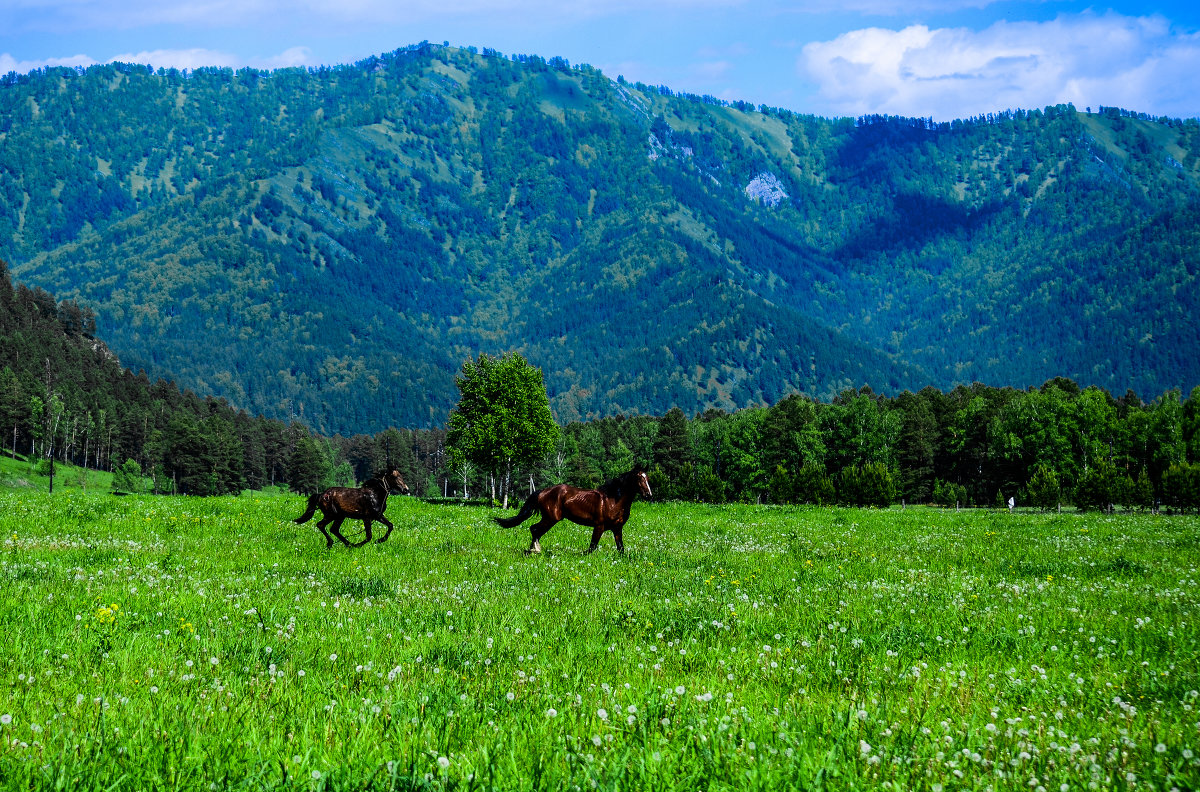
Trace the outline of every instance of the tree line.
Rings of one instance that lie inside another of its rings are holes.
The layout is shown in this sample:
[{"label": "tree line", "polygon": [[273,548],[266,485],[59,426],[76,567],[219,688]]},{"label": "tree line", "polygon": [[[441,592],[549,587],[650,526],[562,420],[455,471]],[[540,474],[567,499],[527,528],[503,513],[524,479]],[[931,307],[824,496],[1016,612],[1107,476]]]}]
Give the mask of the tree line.
[{"label": "tree line", "polygon": [[1082,508],[1200,508],[1200,386],[1185,399],[1174,389],[1146,403],[1131,389],[1119,398],[1096,386],[1084,388],[1061,376],[1025,391],[974,384],[943,392],[931,387],[889,398],[868,388],[848,389],[827,403],[794,393],[771,406],[728,412],[710,409],[689,419],[677,406],[661,417],[623,416],[567,424],[561,431],[553,425],[540,372],[513,352],[495,361],[485,355],[465,364],[457,383],[463,396],[450,418],[448,469],[442,474],[465,499],[474,487],[487,489],[495,500],[497,479],[507,503],[510,487],[527,479],[530,490],[561,482],[592,488],[637,466],[649,468],[652,486],[658,497],[718,503],[733,500],[791,504],[839,504],[886,507],[898,503],[933,503],[949,506],[1027,505],[1049,509],[1069,504]]},{"label": "tree line", "polygon": [[[659,498],[712,502],[749,501],[782,504],[839,504],[884,507],[900,503],[972,507],[1019,504],[1050,509],[1070,504],[1082,508],[1200,508],[1200,386],[1185,399],[1174,389],[1147,403],[1131,390],[1118,398],[1098,386],[1083,388],[1061,376],[1027,391],[974,384],[943,392],[931,387],[890,397],[866,388],[846,390],[827,403],[794,393],[773,405],[730,412],[711,409],[690,418],[677,407],[660,417],[620,416],[568,424],[559,431],[536,429],[538,453],[512,471],[514,454],[507,457],[504,481],[528,481],[530,489],[561,482],[592,488],[639,465],[649,469],[653,489]],[[464,499],[487,485],[458,462],[469,448],[452,429],[450,461],[460,466],[444,472]],[[523,384],[499,411],[509,416],[534,399]],[[480,475],[499,467],[478,456]],[[480,368],[466,364],[460,384]],[[464,402],[453,417],[463,422]],[[506,356],[498,365],[505,365],[520,356]]]},{"label": "tree line", "polygon": [[778,503],[873,505],[935,503],[947,506],[996,506],[1013,498],[1017,504],[1049,508],[1070,504],[1083,508],[1166,506],[1190,509],[1200,508],[1200,387],[1184,399],[1179,391],[1170,391],[1147,403],[1131,391],[1118,398],[1098,387],[1081,388],[1068,378],[1054,378],[1038,388],[1020,390],[975,384],[943,392],[931,387],[890,397],[865,388],[846,390],[828,403],[793,394],[768,407],[726,412],[713,409],[689,418],[675,408],[659,419],[619,417],[566,426],[562,442],[563,473],[581,483],[595,483],[638,460],[651,465],[653,490],[665,497],[714,502],[733,500]]},{"label": "tree line", "polygon": [[[119,482],[156,492],[207,495],[277,487],[307,494],[333,484],[354,485],[386,468],[398,468],[414,493],[430,497],[491,498],[562,482],[592,488],[640,464],[650,470],[653,489],[662,498],[702,501],[880,505],[900,502],[989,507],[1006,502],[1042,506],[1200,508],[1200,388],[1168,391],[1146,402],[1130,389],[1122,397],[1059,377],[1027,391],[973,383],[944,392],[932,387],[888,397],[864,387],[846,390],[828,402],[793,393],[772,405],[729,412],[713,408],[689,417],[677,406],[661,416],[620,416],[552,425],[541,372],[516,355],[467,363],[457,384],[463,397],[445,428],[412,430],[391,427],[374,434],[321,436],[299,420],[268,419],[129,370],[96,338],[93,312],[71,300],[58,301],[45,290],[13,284],[0,261],[0,445],[7,454],[52,472],[54,462],[121,473]],[[474,438],[467,429],[486,420],[494,405],[516,393],[524,407],[502,428]]]}]

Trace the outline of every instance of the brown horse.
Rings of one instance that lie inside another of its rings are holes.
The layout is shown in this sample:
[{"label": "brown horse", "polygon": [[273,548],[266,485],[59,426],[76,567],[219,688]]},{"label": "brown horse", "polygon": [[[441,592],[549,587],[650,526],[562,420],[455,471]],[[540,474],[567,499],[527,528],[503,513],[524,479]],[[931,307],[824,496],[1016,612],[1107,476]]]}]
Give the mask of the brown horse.
[{"label": "brown horse", "polygon": [[639,494],[649,497],[652,493],[645,471],[639,467],[594,490],[585,490],[563,484],[550,487],[531,494],[526,500],[518,514],[510,518],[494,518],[499,525],[506,528],[516,527],[535,513],[540,513],[541,519],[531,526],[532,542],[526,554],[541,553],[539,539],[554,525],[563,519],[593,528],[590,546],[586,553],[595,551],[604,532],[612,529],[618,552],[624,553],[622,530],[630,515],[632,501]]},{"label": "brown horse", "polygon": [[[392,469],[381,476],[370,479],[360,488],[332,487],[321,493],[310,496],[306,512],[293,521],[298,524],[306,523],[319,508],[324,516],[316,526],[325,535],[328,550],[333,544],[333,538],[324,526],[331,524],[329,531],[348,547],[361,547],[372,539],[372,521],[382,522],[387,528],[386,533],[379,539],[379,543],[386,541],[393,529],[393,524],[384,517],[389,491],[394,489],[405,495],[409,490],[397,470]],[[340,526],[345,518],[363,520],[365,527],[365,538],[360,542],[352,544],[340,533]]]}]

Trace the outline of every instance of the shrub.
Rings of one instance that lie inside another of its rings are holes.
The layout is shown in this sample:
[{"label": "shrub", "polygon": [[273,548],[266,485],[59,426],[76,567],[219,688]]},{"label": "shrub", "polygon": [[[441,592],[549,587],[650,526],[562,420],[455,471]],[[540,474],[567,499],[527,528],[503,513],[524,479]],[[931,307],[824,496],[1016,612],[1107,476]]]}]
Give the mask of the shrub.
[{"label": "shrub", "polygon": [[935,504],[947,507],[967,504],[967,491],[965,486],[949,482],[945,482],[935,478],[933,490],[933,499]]},{"label": "shrub", "polygon": [[1130,505],[1137,507],[1145,511],[1154,507],[1155,493],[1154,488],[1147,470],[1143,468],[1140,474],[1133,484],[1130,494]]},{"label": "shrub", "polygon": [[[653,469],[648,473],[648,481],[654,496],[655,500],[670,500],[676,497],[675,492],[674,484],[660,465],[655,465]],[[594,488],[594,484],[587,482],[591,486],[584,486],[584,488]]]},{"label": "shrub", "polygon": [[798,503],[823,505],[835,502],[837,498],[837,491],[833,482],[821,467],[814,465],[803,466],[796,474],[791,474],[783,465],[778,465],[772,475],[769,485],[769,496],[773,503]]},{"label": "shrub", "polygon": [[135,460],[128,459],[114,470],[111,487],[114,492],[138,493],[142,491],[142,472],[140,466]]},{"label": "shrub", "polygon": [[784,465],[777,465],[772,473],[768,486],[768,497],[772,503],[781,504],[788,504],[796,502],[794,479]]},{"label": "shrub", "polygon": [[1023,499],[1028,505],[1044,509],[1054,509],[1060,504],[1060,487],[1058,475],[1052,468],[1040,464],[1034,471],[1030,480],[1026,487]]},{"label": "shrub", "polygon": [[683,496],[688,500],[705,503],[722,503],[726,501],[725,484],[708,465],[702,464],[693,465],[689,463],[683,466],[680,475],[683,488]]},{"label": "shrub", "polygon": [[1164,502],[1170,506],[1182,510],[1193,510],[1200,509],[1200,465],[1195,464],[1187,465],[1178,465],[1173,465],[1163,474],[1162,489]]},{"label": "shrub", "polygon": [[845,467],[839,476],[839,492],[840,500],[847,505],[888,507],[895,500],[896,490],[894,480],[886,465],[879,463],[873,463],[858,467]]},{"label": "shrub", "polygon": [[1103,462],[1090,468],[1077,485],[1074,497],[1075,506],[1083,510],[1095,508],[1107,509],[1117,504],[1129,504],[1133,485],[1127,473],[1107,462]]},{"label": "shrub", "polygon": [[796,502],[820,505],[830,504],[836,501],[837,493],[833,482],[821,467],[810,465],[801,469],[794,480]]}]

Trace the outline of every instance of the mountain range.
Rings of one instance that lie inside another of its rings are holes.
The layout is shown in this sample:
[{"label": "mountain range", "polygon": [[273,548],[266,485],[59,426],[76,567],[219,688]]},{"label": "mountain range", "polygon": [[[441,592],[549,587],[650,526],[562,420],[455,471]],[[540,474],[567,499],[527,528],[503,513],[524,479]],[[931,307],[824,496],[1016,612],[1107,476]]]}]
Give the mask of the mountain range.
[{"label": "mountain range", "polygon": [[621,414],[734,409],[801,393],[824,399],[865,383],[884,394],[977,381],[1024,388],[1056,376],[1150,396],[1200,383],[1200,160],[1200,124],[1111,108],[1014,110],[949,123],[890,117],[828,119],[613,80],[586,64],[422,43],[350,65],[317,69],[176,71],[119,63],[80,69],[50,68],[0,79],[0,254],[16,278],[92,308],[98,333],[127,365],[271,418],[300,419],[326,434],[442,426],[457,397],[454,375],[477,354],[517,351],[542,371],[559,422]]}]

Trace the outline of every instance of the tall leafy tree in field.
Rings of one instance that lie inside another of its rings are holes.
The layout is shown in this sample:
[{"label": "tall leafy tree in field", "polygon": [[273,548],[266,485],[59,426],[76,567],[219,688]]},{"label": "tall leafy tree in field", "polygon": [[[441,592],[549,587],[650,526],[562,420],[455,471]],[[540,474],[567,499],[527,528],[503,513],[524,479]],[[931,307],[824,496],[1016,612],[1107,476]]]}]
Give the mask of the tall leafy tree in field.
[{"label": "tall leafy tree in field", "polygon": [[455,381],[462,397],[449,416],[447,443],[452,460],[466,459],[491,474],[500,485],[503,501],[506,508],[514,474],[518,468],[535,466],[553,449],[559,431],[551,413],[541,370],[530,365],[516,352],[497,358],[482,353],[476,361],[467,361]]}]

